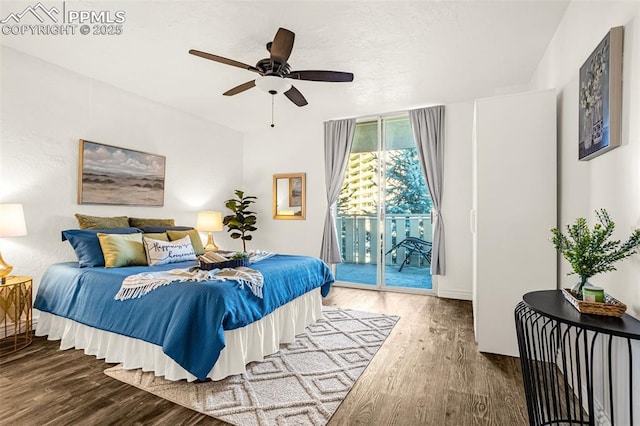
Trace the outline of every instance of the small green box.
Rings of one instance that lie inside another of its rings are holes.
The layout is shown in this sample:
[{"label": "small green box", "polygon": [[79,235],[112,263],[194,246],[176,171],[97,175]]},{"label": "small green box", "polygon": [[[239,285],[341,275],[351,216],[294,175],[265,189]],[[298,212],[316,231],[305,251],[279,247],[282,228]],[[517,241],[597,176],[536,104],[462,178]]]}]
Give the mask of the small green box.
[{"label": "small green box", "polygon": [[585,286],[583,289],[583,301],[590,302],[604,302],[604,290],[601,288],[593,286],[589,287]]}]

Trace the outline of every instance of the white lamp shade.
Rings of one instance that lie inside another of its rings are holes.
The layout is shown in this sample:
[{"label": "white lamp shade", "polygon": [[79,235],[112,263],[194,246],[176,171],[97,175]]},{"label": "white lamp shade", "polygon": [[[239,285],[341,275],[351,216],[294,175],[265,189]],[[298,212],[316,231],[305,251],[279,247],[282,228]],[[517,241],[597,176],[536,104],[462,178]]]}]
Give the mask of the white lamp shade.
[{"label": "white lamp shade", "polygon": [[282,77],[274,76],[265,76],[259,77],[255,80],[255,85],[261,90],[267,93],[276,94],[280,94],[285,92],[289,90],[292,86],[290,82]]},{"label": "white lamp shade", "polygon": [[26,225],[23,210],[22,204],[0,204],[0,237],[11,237],[27,235]]},{"label": "white lamp shade", "polygon": [[222,216],[221,212],[213,211],[202,211],[197,213],[197,219],[196,230],[204,232],[214,232],[223,230]]}]

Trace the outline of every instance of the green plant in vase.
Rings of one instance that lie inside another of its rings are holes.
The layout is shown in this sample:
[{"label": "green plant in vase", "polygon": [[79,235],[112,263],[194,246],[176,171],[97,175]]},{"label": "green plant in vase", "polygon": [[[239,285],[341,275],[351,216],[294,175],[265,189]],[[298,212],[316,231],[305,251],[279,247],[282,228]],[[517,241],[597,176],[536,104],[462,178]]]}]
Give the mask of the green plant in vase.
[{"label": "green plant in vase", "polygon": [[580,277],[580,281],[572,287],[572,291],[581,297],[583,288],[589,278],[599,273],[616,270],[613,264],[636,253],[637,249],[640,245],[640,229],[635,229],[625,244],[618,240],[610,240],[616,225],[610,218],[606,210],[602,209],[595,212],[599,222],[590,229],[585,218],[578,217],[574,224],[565,226],[568,234],[564,235],[557,227],[551,230],[553,235],[551,241],[557,249],[570,264],[573,270],[570,274],[576,274]]},{"label": "green plant in vase", "polygon": [[246,252],[246,241],[250,241],[253,237],[248,233],[258,230],[255,226],[257,219],[255,212],[249,210],[251,204],[258,198],[254,196],[245,196],[243,191],[235,190],[236,199],[230,199],[225,202],[225,206],[234,213],[223,218],[223,224],[227,226],[231,239],[241,239],[243,244],[243,252]]}]

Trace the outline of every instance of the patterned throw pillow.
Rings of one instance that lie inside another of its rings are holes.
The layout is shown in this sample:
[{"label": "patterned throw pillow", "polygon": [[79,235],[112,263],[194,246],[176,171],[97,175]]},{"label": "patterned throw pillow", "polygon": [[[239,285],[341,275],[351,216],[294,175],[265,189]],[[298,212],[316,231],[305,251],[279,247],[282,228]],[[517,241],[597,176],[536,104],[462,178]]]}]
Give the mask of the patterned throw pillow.
[{"label": "patterned throw pillow", "polygon": [[102,217],[85,215],[79,214],[75,214],[81,229],[100,229],[123,228],[129,228],[129,219],[127,216],[113,217]]},{"label": "patterned throw pillow", "polygon": [[196,255],[201,255],[205,252],[201,237],[197,230],[192,229],[187,231],[169,230],[166,231],[168,235],[170,240],[173,241],[184,238],[185,236],[189,236],[194,249]]},{"label": "patterned throw pillow", "polygon": [[105,267],[109,268],[127,266],[134,266],[147,265],[147,261],[142,241],[142,234],[138,233],[132,234],[115,234],[97,233],[105,260]]},{"label": "patterned throw pillow", "polygon": [[143,237],[144,245],[147,256],[149,266],[161,265],[170,263],[174,263],[191,260],[196,260],[196,255],[189,236],[184,236],[186,237],[174,241],[166,242],[145,237]]}]

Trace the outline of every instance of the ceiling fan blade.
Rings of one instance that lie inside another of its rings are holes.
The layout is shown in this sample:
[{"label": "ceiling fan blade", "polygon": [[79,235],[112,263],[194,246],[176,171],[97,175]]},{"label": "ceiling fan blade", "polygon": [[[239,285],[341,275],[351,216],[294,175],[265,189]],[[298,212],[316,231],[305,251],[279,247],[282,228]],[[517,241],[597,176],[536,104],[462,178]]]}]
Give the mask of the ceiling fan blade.
[{"label": "ceiling fan blade", "polygon": [[293,71],[289,74],[284,77],[288,78],[302,80],[312,81],[335,82],[353,82],[354,76],[352,73],[335,71],[309,70],[305,70],[303,71]]},{"label": "ceiling fan blade", "polygon": [[255,87],[255,80],[252,80],[237,86],[223,93],[224,96],[232,96],[245,91],[251,88]]},{"label": "ceiling fan blade", "polygon": [[214,61],[225,64],[241,68],[251,71],[260,73],[259,70],[253,66],[237,61],[212,54],[192,49],[188,51],[191,54],[197,56]]},{"label": "ceiling fan blade", "polygon": [[300,107],[307,105],[308,103],[307,101],[301,93],[301,92],[297,90],[293,85],[289,90],[284,93],[286,97],[290,100],[295,104]]},{"label": "ceiling fan blade", "polygon": [[293,46],[295,37],[294,33],[288,30],[283,28],[279,28],[275,36],[271,45],[270,52],[270,57],[272,60],[281,64],[285,64],[290,56]]}]

